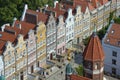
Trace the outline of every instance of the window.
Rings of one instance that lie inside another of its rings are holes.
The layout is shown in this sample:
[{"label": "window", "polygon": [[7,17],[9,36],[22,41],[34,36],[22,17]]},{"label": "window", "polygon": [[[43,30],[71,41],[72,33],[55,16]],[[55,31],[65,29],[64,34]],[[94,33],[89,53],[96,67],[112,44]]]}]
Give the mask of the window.
[{"label": "window", "polygon": [[112,74],[116,74],[116,68],[112,68]]},{"label": "window", "polygon": [[71,21],[71,18],[69,18],[69,21]]},{"label": "window", "polygon": [[63,51],[65,47],[63,45]]},{"label": "window", "polygon": [[116,60],[114,59],[112,59],[112,64],[116,65]]},{"label": "window", "polygon": [[38,60],[37,65],[39,68],[39,62]]},{"label": "window", "polygon": [[42,33],[41,32],[40,37],[42,37]]},{"label": "window", "polygon": [[112,56],[117,57],[117,53],[118,52],[114,51],[112,52]]},{"label": "window", "polygon": [[58,48],[58,52],[59,54],[59,50]]}]

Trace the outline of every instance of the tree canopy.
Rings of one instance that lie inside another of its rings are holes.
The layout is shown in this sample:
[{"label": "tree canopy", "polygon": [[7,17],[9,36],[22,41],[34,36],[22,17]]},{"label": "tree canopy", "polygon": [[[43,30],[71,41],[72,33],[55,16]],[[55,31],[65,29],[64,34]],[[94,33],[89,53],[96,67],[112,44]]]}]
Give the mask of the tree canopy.
[{"label": "tree canopy", "polygon": [[0,7],[0,26],[4,24],[5,23],[11,23],[12,22],[14,17],[17,17],[19,19],[23,11],[24,5],[27,4],[28,4],[29,9],[31,9],[35,10],[39,7],[41,7],[47,4],[50,6],[53,6],[53,1],[55,0],[0,0],[0,4],[1,2]]}]

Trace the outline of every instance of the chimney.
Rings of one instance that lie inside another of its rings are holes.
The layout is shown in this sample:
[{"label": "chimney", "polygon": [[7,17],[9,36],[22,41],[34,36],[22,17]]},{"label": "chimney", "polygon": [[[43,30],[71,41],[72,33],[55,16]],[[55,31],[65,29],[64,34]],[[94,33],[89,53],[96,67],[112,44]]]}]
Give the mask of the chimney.
[{"label": "chimney", "polygon": [[57,5],[58,1],[54,1],[54,8],[56,8],[56,3]]},{"label": "chimney", "polygon": [[21,29],[21,24],[19,22],[16,27],[19,27],[17,28]]},{"label": "chimney", "polygon": [[29,5],[25,4],[23,13],[21,19],[21,21],[23,21],[25,17],[26,12],[28,8],[28,6]]},{"label": "chimney", "polygon": [[47,5],[46,3],[45,8],[48,8],[48,4]]},{"label": "chimney", "polygon": [[36,12],[39,12],[39,10],[36,10]]},{"label": "chimney", "polygon": [[9,22],[8,24],[5,24],[1,26],[1,29],[3,33],[6,26],[10,26]]},{"label": "chimney", "polygon": [[12,28],[13,26],[14,28],[15,22],[17,20],[16,16],[13,20]]}]

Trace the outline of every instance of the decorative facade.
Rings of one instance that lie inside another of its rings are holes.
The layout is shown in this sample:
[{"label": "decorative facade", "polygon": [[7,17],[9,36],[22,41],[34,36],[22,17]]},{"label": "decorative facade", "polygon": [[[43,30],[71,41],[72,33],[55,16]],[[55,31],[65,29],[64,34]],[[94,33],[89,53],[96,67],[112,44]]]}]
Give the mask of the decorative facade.
[{"label": "decorative facade", "polygon": [[36,55],[37,58],[36,63],[38,68],[41,69],[39,68],[44,68],[46,64],[46,55],[47,57],[46,52],[46,27],[44,23],[42,22],[41,22],[37,25],[36,32],[36,41],[37,45],[36,43],[37,49],[36,53],[37,57]]},{"label": "decorative facade", "polygon": [[72,9],[69,8],[67,12],[68,13],[67,17],[65,21],[66,31],[66,48],[72,48],[73,41],[74,37],[74,17],[72,13]]},{"label": "decorative facade", "polygon": [[57,31],[56,33],[57,30],[55,18],[54,19],[53,13],[48,13],[50,14],[48,20],[48,21],[46,25],[46,34],[47,42],[46,40],[47,44],[47,59],[51,60],[56,57],[56,46],[57,46],[56,42],[57,36]]},{"label": "decorative facade", "polygon": [[64,18],[61,14],[58,19],[57,30],[57,54],[59,55],[63,53],[65,53],[65,33],[66,35],[65,31],[65,27]]}]

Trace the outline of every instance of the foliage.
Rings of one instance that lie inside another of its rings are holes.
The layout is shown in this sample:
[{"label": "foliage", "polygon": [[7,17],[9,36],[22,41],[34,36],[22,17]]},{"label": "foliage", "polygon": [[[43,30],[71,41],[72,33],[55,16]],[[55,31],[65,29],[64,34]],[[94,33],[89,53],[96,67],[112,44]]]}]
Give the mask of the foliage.
[{"label": "foliage", "polygon": [[85,46],[87,45],[90,38],[91,37],[86,37],[88,38],[83,39],[83,42]]},{"label": "foliage", "polygon": [[53,1],[55,0],[0,0],[0,4],[1,2],[0,7],[0,26],[4,24],[5,23],[11,23],[12,22],[14,17],[20,18],[21,14],[22,14],[23,10],[25,4],[28,4],[30,10],[31,9],[35,10],[39,7],[41,7],[45,5],[46,4],[50,5],[48,6],[53,6]]},{"label": "foliage", "polygon": [[100,40],[102,40],[102,39],[104,36],[108,28],[108,24],[107,26],[102,28],[101,30],[97,32],[97,34]]},{"label": "foliage", "polygon": [[109,18],[109,25],[114,16],[112,15],[116,12],[111,12]]},{"label": "foliage", "polygon": [[115,17],[114,22],[120,24],[120,18],[116,18]]},{"label": "foliage", "polygon": [[84,66],[80,65],[79,66],[75,68],[78,74],[78,75],[83,76],[83,67]]}]

